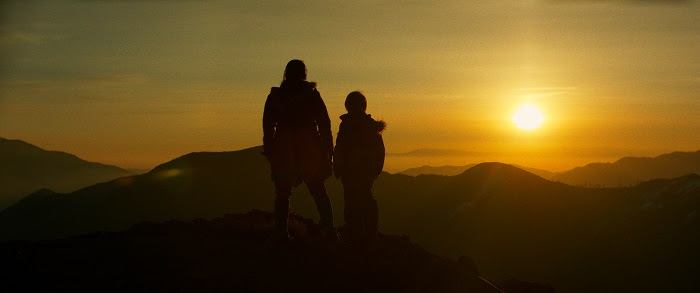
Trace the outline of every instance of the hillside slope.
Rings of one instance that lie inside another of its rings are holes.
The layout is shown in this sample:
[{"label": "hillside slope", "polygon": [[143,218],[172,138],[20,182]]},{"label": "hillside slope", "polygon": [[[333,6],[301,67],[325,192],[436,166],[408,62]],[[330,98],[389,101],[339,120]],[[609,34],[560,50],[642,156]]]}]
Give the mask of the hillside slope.
[{"label": "hillside slope", "polygon": [[594,163],[556,174],[551,180],[577,186],[586,186],[613,187],[632,186],[642,182],[657,179],[669,179],[691,174],[700,174],[700,151],[694,152],[677,152],[665,154],[653,158],[643,157],[626,157],[618,160],[612,163]]},{"label": "hillside slope", "polygon": [[200,219],[190,223],[173,221],[162,223],[141,223],[124,232],[114,233],[94,233],[62,240],[0,244],[0,254],[5,268],[12,268],[2,273],[5,280],[3,287],[12,291],[61,291],[65,290],[92,291],[141,291],[145,290],[189,292],[216,291],[241,292],[485,292],[502,292],[503,287],[510,292],[554,292],[549,286],[511,280],[499,288],[480,276],[476,267],[469,258],[463,257],[457,262],[431,254],[402,237],[380,235],[376,246],[369,248],[357,248],[325,240],[320,235],[321,228],[309,220],[296,216],[292,217],[291,232],[296,238],[287,244],[271,243],[268,238],[273,225],[273,214],[255,211],[245,214],[228,215],[208,221]]},{"label": "hillside slope", "polygon": [[[455,166],[451,165],[439,166],[431,166],[427,165],[419,167],[411,168],[407,169],[398,173],[411,176],[427,175],[431,175],[453,176],[458,175],[478,164],[469,164],[467,165]],[[544,170],[539,169],[520,166],[514,165],[517,167],[546,179],[551,179],[556,173]]]},{"label": "hillside slope", "polygon": [[273,191],[266,162],[258,147],[235,152],[213,153],[192,153],[162,164],[146,174],[124,177],[90,186],[68,194],[60,194],[45,190],[30,195],[0,213],[0,240],[42,239],[72,235],[99,230],[111,231],[124,229],[140,221],[189,220],[200,217],[210,218],[232,212],[241,212],[253,209],[264,209],[271,205]]},{"label": "hillside slope", "polygon": [[24,196],[42,188],[46,188],[58,192],[71,192],[83,187],[125,176],[133,175],[132,172],[113,166],[86,161],[67,153],[55,151],[48,151],[19,140],[11,140],[0,138],[0,211]]},{"label": "hillside slope", "polygon": [[[376,185],[376,191],[384,196],[378,199],[381,212],[391,214],[382,218],[383,231],[410,235],[417,242],[440,254],[453,256],[470,255],[477,262],[485,275],[497,279],[512,276],[522,279],[547,281],[559,290],[570,292],[598,292],[603,291],[634,292],[649,290],[693,291],[700,288],[694,281],[694,274],[699,273],[697,248],[700,244],[700,221],[696,213],[700,208],[700,177],[696,175],[652,181],[630,188],[581,188],[548,181],[509,165],[495,163],[479,164],[459,176],[444,178],[444,182],[430,189],[420,189],[418,181],[425,176],[403,178],[391,177],[393,187]],[[402,192],[390,192],[399,186]]]},{"label": "hillside slope", "polygon": [[[574,292],[637,291],[649,288],[689,291],[700,289],[693,277],[697,272],[700,222],[697,212],[700,208],[700,177],[696,175],[647,182],[631,188],[585,188],[549,181],[518,168],[500,163],[482,163],[457,176],[382,174],[376,182],[374,192],[379,207],[380,231],[389,234],[405,235],[434,252],[452,257],[468,255],[477,262],[483,275],[493,279],[515,278],[548,282],[558,290]],[[141,221],[191,220],[199,217],[211,218],[234,212],[244,212],[252,209],[271,210],[274,194],[268,166],[258,147],[234,152],[189,154],[162,165],[148,173],[99,184],[67,194],[56,194],[43,189],[0,213],[0,237],[3,241],[22,239],[45,239],[102,230],[119,231]],[[304,187],[299,187],[292,198],[294,211],[307,217],[317,217],[313,201]],[[336,179],[326,181],[338,225],[342,225],[343,205],[341,186]]]}]

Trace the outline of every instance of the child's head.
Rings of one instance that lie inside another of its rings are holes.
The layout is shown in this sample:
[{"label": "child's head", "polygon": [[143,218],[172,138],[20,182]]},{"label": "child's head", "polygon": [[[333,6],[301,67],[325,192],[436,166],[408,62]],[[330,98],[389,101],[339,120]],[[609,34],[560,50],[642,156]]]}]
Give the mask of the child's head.
[{"label": "child's head", "polygon": [[367,106],[367,100],[361,92],[357,91],[352,91],[347,97],[345,101],[345,107],[348,113],[365,113]]}]

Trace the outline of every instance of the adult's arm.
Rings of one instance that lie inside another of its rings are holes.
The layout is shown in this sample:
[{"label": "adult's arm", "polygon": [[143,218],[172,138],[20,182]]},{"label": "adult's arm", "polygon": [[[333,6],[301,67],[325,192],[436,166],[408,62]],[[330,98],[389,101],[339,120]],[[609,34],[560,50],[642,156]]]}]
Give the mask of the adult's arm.
[{"label": "adult's arm", "polygon": [[333,148],[333,136],[331,130],[331,123],[326,106],[320,94],[317,90],[314,90],[314,95],[318,102],[318,107],[316,121],[318,129],[322,142],[326,149],[328,155],[332,156],[334,151]]},{"label": "adult's arm", "polygon": [[269,94],[265,103],[263,117],[263,141],[264,155],[268,157],[271,153],[276,124],[276,122],[271,109],[272,100],[273,100],[276,93],[274,87],[270,94]]},{"label": "adult's arm", "polygon": [[374,152],[375,172],[375,178],[379,176],[382,172],[385,160],[385,148],[382,136],[381,135],[377,135],[376,145],[375,148]]}]

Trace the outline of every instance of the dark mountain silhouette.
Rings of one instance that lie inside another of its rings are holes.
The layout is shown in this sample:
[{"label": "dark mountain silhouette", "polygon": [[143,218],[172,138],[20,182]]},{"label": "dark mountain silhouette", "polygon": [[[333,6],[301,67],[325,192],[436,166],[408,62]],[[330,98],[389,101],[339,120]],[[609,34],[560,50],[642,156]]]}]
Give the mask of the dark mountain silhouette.
[{"label": "dark mountain silhouette", "polygon": [[[612,285],[619,288],[629,287],[628,280],[636,281],[635,291],[662,292],[700,292],[700,287],[692,276],[700,275],[700,254],[697,249],[700,245],[700,223],[698,212],[700,205],[700,176],[693,174],[673,179],[659,179],[643,183],[633,188],[634,193],[643,195],[634,199],[635,203],[627,205],[628,209],[618,221],[610,221],[593,239],[590,243],[578,252],[579,257],[574,258],[579,261],[580,267],[576,267],[569,276],[586,273],[592,278],[609,278]],[[598,268],[591,272],[584,272],[582,268]],[[594,254],[597,257],[586,257]]]},{"label": "dark mountain silhouette", "polygon": [[653,158],[643,157],[626,157],[612,163],[593,163],[582,167],[578,167],[568,171],[556,174],[551,180],[578,186],[598,186],[602,187],[606,186],[610,187],[629,186],[635,185],[645,181],[662,178],[668,179],[691,174],[700,174],[700,151],[694,152],[677,152],[661,155]]},{"label": "dark mountain silhouette", "polygon": [[[426,165],[420,167],[410,168],[398,173],[412,176],[427,175],[431,175],[453,176],[458,175],[464,172],[477,164],[470,164],[466,165],[456,166],[451,165],[437,166],[438,167]],[[544,170],[514,165],[515,166],[546,179],[550,179],[555,176],[556,173]]]},{"label": "dark mountain silhouette", "polygon": [[127,168],[129,169],[125,169],[130,172],[134,175],[144,174],[150,171],[152,169],[140,168]]},{"label": "dark mountain silhouette", "polygon": [[[383,217],[382,228],[393,233],[405,233],[437,253],[454,256],[458,254],[471,255],[480,266],[485,275],[498,279],[514,276],[520,279],[547,281],[562,291],[593,292],[606,291],[690,291],[699,289],[692,276],[700,271],[697,265],[697,248],[700,243],[700,223],[695,216],[700,205],[700,178],[694,175],[668,180],[655,181],[632,188],[579,188],[548,181],[511,166],[495,163],[479,164],[459,176],[443,178],[437,190],[421,190],[417,181],[423,178],[438,179],[442,176],[396,177],[393,186],[402,186],[402,193],[383,192],[379,204],[391,217]],[[665,219],[662,226],[646,217],[646,207],[659,205],[667,208],[655,211],[658,218]],[[676,239],[683,241],[667,247],[676,249],[670,254],[657,243],[648,240],[660,237],[667,239],[666,245]],[[610,256],[620,256],[625,247],[634,247],[635,253],[623,258]],[[636,233],[629,233],[628,227],[634,227]],[[680,211],[669,206],[686,208]],[[621,243],[614,247],[606,243]],[[665,196],[654,197],[661,192]]]},{"label": "dark mountain silhouette", "polygon": [[32,192],[44,188],[60,192],[69,192],[98,183],[124,176],[133,175],[133,173],[117,167],[86,161],[67,153],[55,151],[47,151],[23,141],[0,138],[0,211],[6,207]]},{"label": "dark mountain silhouette", "polygon": [[[564,291],[592,292],[605,291],[693,291],[700,289],[693,278],[699,273],[697,248],[700,244],[700,223],[697,216],[700,180],[696,175],[647,182],[630,188],[581,188],[550,181],[510,165],[484,162],[456,176],[382,174],[376,182],[374,193],[380,209],[380,232],[405,235],[434,252],[452,257],[468,255],[477,262],[483,275],[495,280],[514,278],[547,282]],[[51,238],[102,230],[112,231],[121,230],[141,221],[190,220],[201,217],[208,218],[255,209],[271,210],[274,196],[268,166],[259,147],[234,152],[189,154],[159,166],[147,174],[122,178],[65,194],[56,194],[45,190],[35,193],[0,213],[0,239],[6,240]],[[292,198],[295,211],[308,217],[317,217],[313,202],[305,189],[299,188]],[[337,223],[342,223],[342,194],[338,181],[328,180],[327,185],[335,210]]]},{"label": "dark mountain silhouette", "polygon": [[429,253],[404,237],[380,235],[375,246],[366,248],[356,248],[324,240],[321,227],[310,220],[292,215],[290,231],[296,239],[286,244],[272,244],[267,240],[273,228],[273,214],[253,210],[246,214],[231,214],[211,220],[198,219],[192,222],[171,221],[163,223],[143,222],[119,233],[93,233],[61,240],[0,244],[0,254],[5,268],[12,268],[2,273],[5,280],[3,287],[12,291],[170,291],[285,292],[505,292],[553,292],[551,286],[514,280],[505,281],[500,288],[480,276],[477,268],[471,258],[461,257],[455,261]]},{"label": "dark mountain silhouette", "polygon": [[[625,157],[613,163],[593,163],[564,172],[554,172],[515,165],[517,167],[546,179],[571,185],[589,187],[629,187],[645,181],[656,179],[669,179],[691,174],[700,174],[700,151],[695,152],[676,152],[662,155],[652,158]],[[449,165],[436,167],[427,165],[419,167],[407,169],[398,173],[411,176],[426,175],[430,174],[448,176],[454,176],[462,173],[477,164],[469,164],[460,166],[453,166]],[[418,154],[425,151],[417,150]]]},{"label": "dark mountain silhouette", "polygon": [[410,176],[429,175],[454,176],[462,173],[468,169],[476,165],[477,164],[467,164],[469,165],[453,166],[455,165],[434,166],[426,165],[419,167],[410,168],[397,173]]},{"label": "dark mountain silhouette", "polygon": [[114,231],[126,228],[140,221],[189,220],[200,217],[215,217],[231,212],[240,212],[271,207],[273,190],[269,177],[269,171],[264,157],[260,154],[262,147],[233,152],[215,153],[192,153],[158,166],[146,174],[124,177],[87,187],[68,194],[55,193],[45,190],[29,195],[0,213],[0,240],[35,239],[59,237],[100,230]]}]

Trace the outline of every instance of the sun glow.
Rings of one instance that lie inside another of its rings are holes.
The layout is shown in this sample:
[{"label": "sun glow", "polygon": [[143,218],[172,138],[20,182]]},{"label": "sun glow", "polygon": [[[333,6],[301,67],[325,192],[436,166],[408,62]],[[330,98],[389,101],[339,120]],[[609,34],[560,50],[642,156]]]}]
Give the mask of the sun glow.
[{"label": "sun glow", "polygon": [[518,128],[525,130],[533,130],[539,128],[544,120],[544,116],[538,108],[531,104],[524,104],[516,111],[512,117],[512,119]]}]

